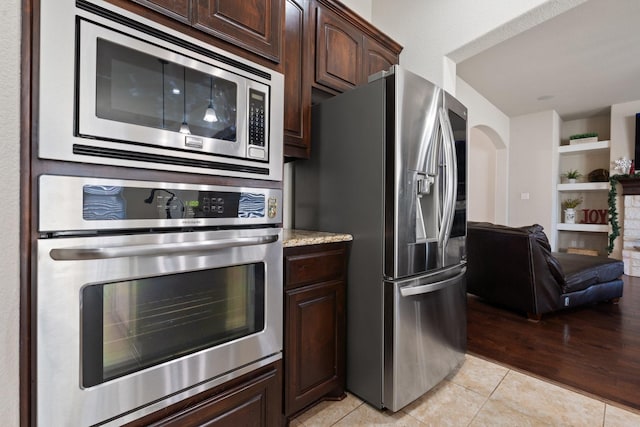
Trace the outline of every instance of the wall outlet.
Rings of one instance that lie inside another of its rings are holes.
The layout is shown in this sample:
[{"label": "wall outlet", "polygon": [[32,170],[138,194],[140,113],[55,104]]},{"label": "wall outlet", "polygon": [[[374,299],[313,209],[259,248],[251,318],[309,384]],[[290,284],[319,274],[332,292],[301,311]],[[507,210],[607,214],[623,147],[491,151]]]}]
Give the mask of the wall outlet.
[{"label": "wall outlet", "polygon": [[529,200],[530,196],[531,195],[527,192],[523,192],[522,194],[521,192],[520,198],[521,196],[521,200]]}]

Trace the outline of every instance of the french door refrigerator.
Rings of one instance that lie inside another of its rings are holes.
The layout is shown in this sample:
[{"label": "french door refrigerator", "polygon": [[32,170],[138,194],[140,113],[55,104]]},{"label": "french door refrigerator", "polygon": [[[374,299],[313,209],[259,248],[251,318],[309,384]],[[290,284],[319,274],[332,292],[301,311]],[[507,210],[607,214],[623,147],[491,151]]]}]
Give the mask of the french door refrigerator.
[{"label": "french door refrigerator", "polygon": [[312,151],[310,160],[298,160],[294,165],[294,228],[350,233],[354,238],[350,252],[347,291],[347,389],[373,406],[397,411],[422,395],[459,367],[466,351],[466,258],[465,247],[466,225],[466,146],[467,140],[466,107],[440,88],[397,65],[388,71],[372,76],[368,84],[317,104],[312,111]]}]

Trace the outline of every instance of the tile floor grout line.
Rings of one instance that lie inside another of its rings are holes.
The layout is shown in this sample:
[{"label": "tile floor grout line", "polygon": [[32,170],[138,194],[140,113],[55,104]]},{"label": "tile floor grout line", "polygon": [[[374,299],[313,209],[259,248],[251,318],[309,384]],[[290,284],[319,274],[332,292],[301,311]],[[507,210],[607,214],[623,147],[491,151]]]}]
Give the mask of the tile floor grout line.
[{"label": "tile floor grout line", "polygon": [[366,403],[364,401],[360,401],[362,402],[354,408],[350,411],[349,411],[333,423],[332,422],[331,426],[334,426],[338,424],[341,420],[345,418],[349,415],[354,412],[363,405]]},{"label": "tile floor grout line", "polygon": [[[511,370],[507,368],[506,372],[505,373],[500,380],[485,399],[483,403],[467,425],[467,427],[471,426],[474,421],[491,398],[495,392],[503,382],[510,371]],[[464,387],[471,391],[475,391],[466,387]]]}]

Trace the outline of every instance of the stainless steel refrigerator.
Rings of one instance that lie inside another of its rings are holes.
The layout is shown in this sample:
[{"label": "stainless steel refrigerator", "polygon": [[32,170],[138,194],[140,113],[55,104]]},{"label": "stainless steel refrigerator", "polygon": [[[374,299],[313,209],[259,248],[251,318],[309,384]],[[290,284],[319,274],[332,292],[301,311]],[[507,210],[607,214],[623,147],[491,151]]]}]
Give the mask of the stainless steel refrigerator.
[{"label": "stainless steel refrigerator", "polygon": [[349,233],[355,237],[350,250],[347,292],[347,389],[372,405],[397,411],[427,392],[459,366],[466,350],[466,285],[465,281],[466,189],[466,154],[467,132],[466,107],[440,88],[397,65],[387,71],[371,77],[368,84],[317,104],[312,111],[312,151],[310,160],[297,160],[294,165],[294,224],[296,228]]}]

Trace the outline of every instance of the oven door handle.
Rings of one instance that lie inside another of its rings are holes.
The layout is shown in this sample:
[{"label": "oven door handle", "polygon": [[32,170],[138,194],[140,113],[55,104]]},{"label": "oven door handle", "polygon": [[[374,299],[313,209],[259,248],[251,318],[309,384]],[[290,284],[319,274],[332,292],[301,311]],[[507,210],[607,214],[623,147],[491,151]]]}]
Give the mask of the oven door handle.
[{"label": "oven door handle", "polygon": [[259,245],[272,243],[278,241],[278,235],[271,236],[251,237],[244,237],[206,241],[186,242],[143,245],[134,245],[115,247],[79,248],[75,248],[51,249],[50,254],[51,258],[55,260],[81,260],[104,259],[124,257],[145,256],[174,255],[218,250],[238,247]]}]

